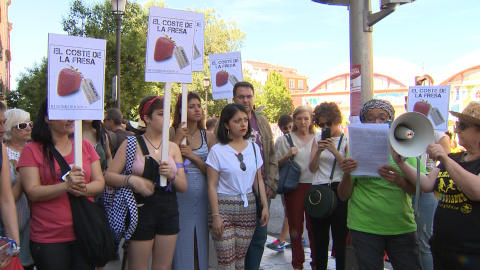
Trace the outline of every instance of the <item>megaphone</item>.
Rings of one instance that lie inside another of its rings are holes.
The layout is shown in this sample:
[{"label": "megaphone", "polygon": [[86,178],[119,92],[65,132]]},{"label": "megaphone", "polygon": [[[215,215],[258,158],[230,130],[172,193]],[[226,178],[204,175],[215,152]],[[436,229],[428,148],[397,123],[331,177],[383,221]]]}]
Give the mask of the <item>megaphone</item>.
[{"label": "megaphone", "polygon": [[426,116],[421,113],[415,112],[408,112],[400,116],[391,124],[389,136],[390,143],[393,149],[400,155],[404,157],[418,157],[424,154],[429,144],[433,143],[434,135],[434,129],[432,123]]}]

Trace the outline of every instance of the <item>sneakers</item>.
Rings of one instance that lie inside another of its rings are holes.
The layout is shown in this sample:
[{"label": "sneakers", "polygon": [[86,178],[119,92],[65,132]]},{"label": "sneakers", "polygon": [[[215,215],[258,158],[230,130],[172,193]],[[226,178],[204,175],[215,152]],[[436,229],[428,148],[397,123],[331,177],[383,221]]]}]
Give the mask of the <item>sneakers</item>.
[{"label": "sneakers", "polygon": [[274,242],[267,245],[267,248],[274,250],[278,252],[284,252],[285,244],[284,246],[285,242],[281,243],[277,238]]}]

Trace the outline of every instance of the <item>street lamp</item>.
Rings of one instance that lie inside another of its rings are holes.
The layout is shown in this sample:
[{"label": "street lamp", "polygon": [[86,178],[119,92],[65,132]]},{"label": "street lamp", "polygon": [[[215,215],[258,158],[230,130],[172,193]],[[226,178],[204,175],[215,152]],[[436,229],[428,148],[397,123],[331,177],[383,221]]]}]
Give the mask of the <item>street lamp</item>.
[{"label": "street lamp", "polygon": [[204,77],[203,80],[203,84],[205,88],[205,118],[206,120],[208,116],[207,113],[207,109],[208,93],[208,89],[210,85],[210,78],[208,77]]},{"label": "street lamp", "polygon": [[112,10],[115,17],[116,23],[116,93],[117,91],[116,98],[116,108],[120,109],[120,56],[121,52],[120,48],[121,42],[121,26],[122,16],[125,12],[126,0],[112,0]]}]

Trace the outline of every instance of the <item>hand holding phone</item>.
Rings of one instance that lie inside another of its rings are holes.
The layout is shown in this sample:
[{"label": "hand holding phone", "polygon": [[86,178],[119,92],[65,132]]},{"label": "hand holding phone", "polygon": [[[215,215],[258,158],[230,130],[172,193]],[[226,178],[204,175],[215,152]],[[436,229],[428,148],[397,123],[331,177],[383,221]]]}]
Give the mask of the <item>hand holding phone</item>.
[{"label": "hand holding phone", "polygon": [[331,131],[330,127],[324,127],[326,128],[322,128],[321,137],[322,140],[326,140],[327,138],[331,138]]}]

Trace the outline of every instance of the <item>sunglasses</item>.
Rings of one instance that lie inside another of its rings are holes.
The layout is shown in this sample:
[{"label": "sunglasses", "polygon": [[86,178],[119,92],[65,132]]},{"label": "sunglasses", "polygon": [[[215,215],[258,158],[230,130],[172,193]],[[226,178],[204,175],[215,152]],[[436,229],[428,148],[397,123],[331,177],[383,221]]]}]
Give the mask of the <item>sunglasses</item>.
[{"label": "sunglasses", "polygon": [[33,122],[31,121],[27,122],[20,123],[16,125],[17,129],[21,130],[25,129],[29,126],[31,128],[33,128]]},{"label": "sunglasses", "polygon": [[283,130],[285,130],[292,129],[292,125],[288,126],[284,126],[280,128]]},{"label": "sunglasses", "polygon": [[469,127],[478,126],[475,124],[468,124],[464,122],[458,121],[457,121],[455,125],[455,128],[457,128],[462,131]]},{"label": "sunglasses", "polygon": [[240,168],[242,171],[246,171],[246,166],[244,162],[243,161],[243,155],[240,153],[236,154],[234,155],[236,155],[238,160],[240,163]]},{"label": "sunglasses", "polygon": [[330,121],[328,121],[324,123],[318,123],[318,125],[319,127],[324,128],[325,126],[329,126],[328,127],[332,126],[332,122]]}]

